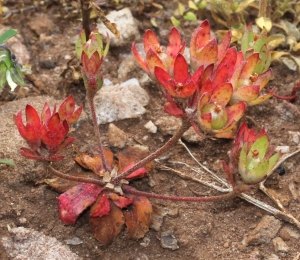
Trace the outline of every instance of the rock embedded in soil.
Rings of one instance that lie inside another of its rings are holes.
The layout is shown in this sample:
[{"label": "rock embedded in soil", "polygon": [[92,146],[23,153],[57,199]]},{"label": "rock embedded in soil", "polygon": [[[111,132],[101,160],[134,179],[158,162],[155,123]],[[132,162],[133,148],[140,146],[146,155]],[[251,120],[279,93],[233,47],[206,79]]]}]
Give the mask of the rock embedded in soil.
[{"label": "rock embedded in soil", "polygon": [[177,130],[181,125],[181,120],[182,119],[171,116],[163,116],[159,118],[158,118],[154,123],[158,128],[163,135],[174,135]]},{"label": "rock embedded in soil", "polygon": [[284,241],[288,241],[292,239],[296,239],[296,240],[300,239],[300,232],[296,230],[294,230],[290,227],[284,227],[280,230],[279,235]]},{"label": "rock embedded in soil", "polygon": [[109,145],[115,147],[120,148],[124,148],[126,144],[127,140],[127,135],[124,131],[120,129],[112,123],[110,123],[108,129],[108,139]]},{"label": "rock embedded in soil", "polygon": [[276,252],[280,252],[287,253],[289,251],[289,247],[287,245],[283,240],[282,238],[278,237],[277,237],[273,239],[272,242],[274,246],[274,248]]},{"label": "rock embedded in soil", "polygon": [[33,30],[37,35],[46,34],[50,35],[53,31],[56,26],[54,24],[52,19],[46,15],[44,14],[40,14],[42,15],[34,16],[33,16],[27,24],[31,30]]},{"label": "rock embedded in soil", "polygon": [[268,216],[264,216],[255,228],[255,229],[251,231],[249,235],[243,239],[242,244],[247,246],[252,245],[258,245],[268,243],[272,240],[271,239],[275,237],[282,224],[281,221],[277,220],[275,217],[266,215]]},{"label": "rock embedded in soil", "polygon": [[141,87],[136,79],[132,79],[120,84],[105,86],[103,86],[97,93],[94,99],[97,119],[99,124],[103,124],[129,118],[136,118],[144,114],[147,110],[143,107],[148,105],[150,98],[146,91]]},{"label": "rock embedded in soil", "polygon": [[106,38],[106,34],[108,33],[110,40],[110,45],[114,47],[118,47],[122,46],[131,45],[133,41],[137,41],[140,39],[140,35],[137,22],[136,21],[132,15],[132,14],[129,8],[125,8],[118,11],[113,11],[109,13],[106,17],[111,23],[115,23],[120,34],[120,37],[118,38],[110,31],[109,30],[102,22],[97,24],[99,31],[103,38]]},{"label": "rock embedded in soil", "polygon": [[163,248],[170,249],[174,250],[179,249],[178,242],[173,233],[173,231],[166,231],[161,233],[161,245]]},{"label": "rock embedded in soil", "polygon": [[24,260],[28,259],[33,260],[59,260],[63,259],[70,260],[78,260],[82,259],[74,253],[66,246],[61,243],[54,237],[47,236],[42,233],[29,228],[19,227],[10,230],[10,237],[3,237],[1,242],[6,250],[8,256],[14,259],[20,259]]},{"label": "rock embedded in soil", "polygon": [[182,138],[187,142],[192,143],[199,143],[203,142],[203,141],[205,138],[197,134],[193,127],[191,127],[183,134]]},{"label": "rock embedded in soil", "polygon": [[[30,59],[30,54],[26,47],[22,42],[22,38],[20,34],[17,34],[17,35],[11,38],[5,42],[5,45],[7,45],[18,60],[18,64],[19,63],[23,65],[28,64]],[[11,29],[11,27],[7,27],[0,24],[0,35],[6,31],[6,30]]]}]

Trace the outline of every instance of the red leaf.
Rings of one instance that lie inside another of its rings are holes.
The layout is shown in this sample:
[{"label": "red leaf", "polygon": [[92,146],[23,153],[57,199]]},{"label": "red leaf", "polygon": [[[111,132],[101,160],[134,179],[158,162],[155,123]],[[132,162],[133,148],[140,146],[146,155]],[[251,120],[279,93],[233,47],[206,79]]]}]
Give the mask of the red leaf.
[{"label": "red leaf", "polygon": [[174,65],[174,77],[176,82],[179,83],[185,84],[189,77],[188,69],[188,65],[183,55],[179,53],[176,57]]},{"label": "red leaf", "polygon": [[183,117],[185,115],[181,109],[180,109],[176,103],[168,103],[164,105],[164,111],[169,114],[173,116],[179,117]]},{"label": "red leaf", "polygon": [[109,196],[110,200],[112,200],[116,206],[122,209],[128,207],[131,203],[132,205],[133,200],[125,197],[124,196],[120,196],[114,193],[111,193]]},{"label": "red leaf", "polygon": [[[90,227],[93,233],[93,237],[97,239],[103,246],[107,246],[113,242],[114,240],[119,234],[123,228],[123,226],[125,222],[124,216],[122,210],[116,206],[111,201],[110,206],[110,214],[100,217],[94,217],[90,216],[90,220],[89,221]],[[92,212],[93,208],[93,206],[91,210]]]},{"label": "red leaf", "polygon": [[79,216],[85,209],[94,204],[97,198],[103,189],[97,185],[88,183],[80,183],[59,196],[58,201],[59,212],[61,221],[65,224],[74,224]]},{"label": "red leaf", "polygon": [[135,59],[142,68],[146,73],[149,73],[149,69],[148,68],[147,63],[144,59],[138,52],[136,48],[135,43],[134,44],[133,42],[132,47],[131,49],[133,54],[135,58]]},{"label": "red leaf", "polygon": [[[136,178],[140,178],[144,177],[147,173],[147,172],[146,168],[142,167],[135,171],[131,173],[131,174],[126,177],[127,180]],[[131,164],[129,165],[123,169],[123,173],[124,172],[133,167],[134,165],[135,164]]]},{"label": "red leaf", "polygon": [[184,42],[182,43],[180,34],[179,33],[177,28],[175,27],[174,26],[171,30],[169,37],[169,40],[166,52],[167,52],[167,54],[174,58],[176,57],[179,52],[181,52],[181,54],[184,50],[185,44]]},{"label": "red leaf", "polygon": [[157,54],[157,50],[160,46],[160,45],[159,41],[154,32],[150,30],[146,30],[143,40],[145,53],[147,53],[150,49],[151,47]]},{"label": "red leaf", "polygon": [[[127,148],[127,149],[120,152],[119,152],[115,155],[119,161],[118,163],[119,165],[119,171],[117,172],[124,172],[125,170],[125,168],[130,167],[134,164],[138,162],[147,156],[149,153],[146,151],[136,147],[130,147],[132,148]],[[148,172],[149,172],[152,166],[152,162],[147,164],[142,168],[140,169],[145,169],[147,173]]]},{"label": "red leaf", "polygon": [[110,203],[107,197],[107,193],[105,192],[100,195],[95,203],[92,208],[90,212],[90,216],[95,217],[101,217],[106,215],[109,214],[110,210]]}]

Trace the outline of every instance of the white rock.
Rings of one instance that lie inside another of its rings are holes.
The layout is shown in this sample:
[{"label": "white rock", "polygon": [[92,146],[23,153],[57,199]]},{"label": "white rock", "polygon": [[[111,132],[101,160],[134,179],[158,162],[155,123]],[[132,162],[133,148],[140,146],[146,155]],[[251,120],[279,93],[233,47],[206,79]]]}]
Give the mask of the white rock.
[{"label": "white rock", "polygon": [[290,149],[290,147],[288,146],[277,146],[275,149],[276,152],[280,152],[279,151],[282,153],[289,153]]},{"label": "white rock", "polygon": [[19,227],[10,230],[10,237],[2,237],[2,243],[8,255],[13,259],[47,260],[59,260],[64,259],[73,260],[77,260],[81,259],[66,246],[61,243],[54,237],[47,236],[42,233],[29,228]]},{"label": "white rock", "polygon": [[96,111],[97,119],[99,124],[103,124],[120,120],[128,118],[135,118],[140,116],[146,112],[144,106],[148,105],[150,99],[146,91],[142,88],[141,88],[136,79],[132,79],[132,80],[125,82],[120,85],[119,84],[107,86],[103,86],[100,91],[99,90],[94,99]]},{"label": "white rock", "polygon": [[151,121],[149,121],[149,122],[144,125],[144,126],[148,131],[152,133],[156,133],[157,132],[157,128],[153,122]]},{"label": "white rock", "polygon": [[110,45],[113,46],[118,47],[126,45],[130,45],[133,42],[139,40],[140,36],[137,23],[133,17],[131,12],[129,8],[125,8],[118,11],[113,11],[109,13],[106,17],[111,23],[115,23],[120,33],[120,38],[116,38],[116,36],[112,33],[109,30],[102,22],[96,25],[98,27],[100,34],[104,37],[102,38],[106,38],[106,34],[108,33],[110,38]]}]

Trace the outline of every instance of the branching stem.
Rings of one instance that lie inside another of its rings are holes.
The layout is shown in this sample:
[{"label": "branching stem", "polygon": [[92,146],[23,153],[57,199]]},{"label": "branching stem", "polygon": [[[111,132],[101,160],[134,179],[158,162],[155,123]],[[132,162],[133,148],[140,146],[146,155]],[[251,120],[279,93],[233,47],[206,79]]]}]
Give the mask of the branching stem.
[{"label": "branching stem", "polygon": [[215,196],[207,197],[186,197],[174,196],[164,195],[139,191],[135,189],[130,186],[127,185],[123,187],[123,192],[127,193],[153,198],[168,200],[176,201],[193,202],[208,202],[219,201],[229,199],[240,195],[241,193],[251,189],[252,187],[248,185],[243,185],[238,188],[240,189],[236,189],[231,192],[224,194]]},{"label": "branching stem", "polygon": [[93,124],[94,130],[98,143],[99,152],[101,156],[103,167],[105,171],[110,171],[110,170],[107,164],[101,140],[101,136],[100,129],[99,129],[96,115],[94,103],[93,98],[94,100],[94,95],[89,93],[88,88],[87,91],[87,97],[89,104],[91,112]]},{"label": "branching stem", "polygon": [[87,178],[74,176],[66,174],[63,173],[57,170],[50,166],[49,167],[52,173],[56,176],[66,180],[79,182],[96,184],[100,186],[105,186],[106,184],[106,183],[100,180],[99,180],[92,178]]},{"label": "branching stem", "polygon": [[182,124],[181,126],[172,137],[171,139],[170,139],[160,148],[134,165],[134,166],[118,176],[111,181],[116,185],[123,179],[125,178],[133,172],[137,170],[145,165],[150,162],[157,158],[170,149],[170,147],[174,145],[181,137],[185,131],[187,131],[190,126],[190,123],[185,119],[182,120]]}]

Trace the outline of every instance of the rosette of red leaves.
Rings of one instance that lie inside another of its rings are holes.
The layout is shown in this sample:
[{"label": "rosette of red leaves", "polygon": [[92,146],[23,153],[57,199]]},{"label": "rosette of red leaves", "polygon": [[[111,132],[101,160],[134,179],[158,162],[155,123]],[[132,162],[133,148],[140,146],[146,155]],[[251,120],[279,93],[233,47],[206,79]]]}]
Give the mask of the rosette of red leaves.
[{"label": "rosette of red leaves", "polygon": [[[52,187],[62,193],[58,198],[60,220],[65,224],[74,224],[81,213],[90,207],[89,222],[93,235],[102,245],[106,246],[112,243],[122,230],[125,225],[130,238],[136,240],[143,237],[148,232],[150,223],[152,218],[152,206],[150,202],[146,197],[123,193],[120,189],[107,189],[108,185],[104,187],[95,184],[87,183],[79,183],[59,178],[44,181]],[[114,160],[114,155],[109,149],[105,148],[104,151],[107,164],[112,169],[117,169],[115,173],[119,174],[130,168],[137,162],[146,156],[145,152],[135,149],[128,149],[115,155],[116,160]],[[85,168],[90,169],[93,173],[89,172],[77,174],[74,176],[89,178],[95,178],[95,174],[101,178],[109,177],[110,173],[105,173],[102,163],[101,156],[98,154],[91,156],[83,153],[74,160]],[[126,183],[132,179],[144,177],[151,168],[151,163],[135,171],[126,178]]]},{"label": "rosette of red leaves", "polygon": [[49,106],[46,102],[45,104],[40,117],[35,108],[28,104],[25,109],[26,119],[26,124],[25,126],[22,120],[22,111],[19,111],[17,115],[14,115],[14,120],[17,126],[19,132],[22,137],[27,143],[30,149],[23,147],[20,150],[21,155],[29,159],[49,161],[55,161],[63,158],[66,156],[58,154],[59,153],[73,142],[75,141],[75,138],[67,136],[69,132],[69,127],[77,121],[82,111],[82,105],[75,110],[75,102],[73,96],[71,95],[64,100],[57,111],[55,105],[52,113]]}]

